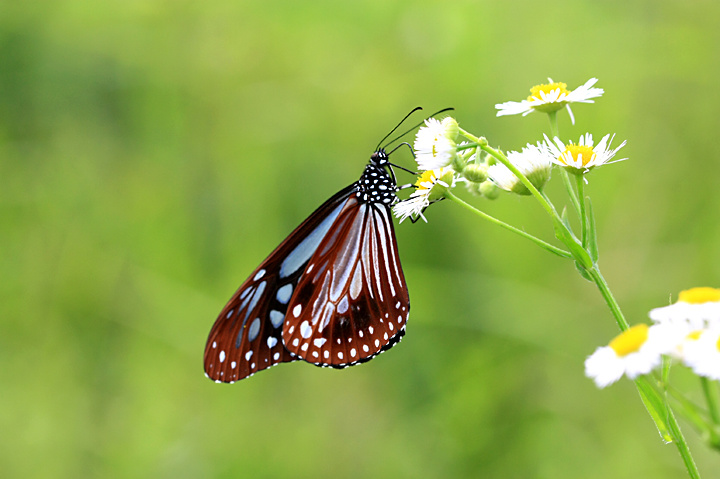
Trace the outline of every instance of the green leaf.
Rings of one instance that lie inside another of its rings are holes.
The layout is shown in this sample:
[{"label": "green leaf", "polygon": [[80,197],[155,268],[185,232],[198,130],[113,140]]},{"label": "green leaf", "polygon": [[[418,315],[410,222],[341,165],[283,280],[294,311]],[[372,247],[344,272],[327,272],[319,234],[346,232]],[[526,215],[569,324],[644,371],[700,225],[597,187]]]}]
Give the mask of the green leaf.
[{"label": "green leaf", "polygon": [[572,231],[567,212],[567,207],[564,207],[562,212],[561,217],[563,223],[569,231]]},{"label": "green leaf", "polygon": [[585,279],[591,282],[595,282],[591,276],[587,270],[587,269],[582,266],[578,261],[575,261],[575,266],[580,275]]},{"label": "green leaf", "polygon": [[656,390],[649,384],[646,378],[638,378],[635,383],[641,398],[649,414],[653,420],[663,441],[667,443],[673,442],[673,438],[666,420],[668,413],[666,403]]},{"label": "green leaf", "polygon": [[588,253],[582,246],[573,234],[562,222],[555,219],[554,223],[554,227],[556,238],[566,245],[577,262],[586,269],[593,268],[594,264]]},{"label": "green leaf", "polygon": [[576,261],[575,262],[575,266],[577,270],[582,277],[588,281],[593,282],[594,282],[593,278],[592,277],[586,268],[584,268],[580,262]]}]

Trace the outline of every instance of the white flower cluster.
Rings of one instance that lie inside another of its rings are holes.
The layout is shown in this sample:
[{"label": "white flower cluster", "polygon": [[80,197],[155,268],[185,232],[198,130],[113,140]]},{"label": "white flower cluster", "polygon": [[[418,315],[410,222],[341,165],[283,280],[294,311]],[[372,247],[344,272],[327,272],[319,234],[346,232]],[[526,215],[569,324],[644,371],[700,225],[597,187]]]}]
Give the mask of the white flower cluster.
[{"label": "white flower cluster", "polygon": [[660,365],[663,354],[679,362],[692,369],[697,375],[720,381],[720,289],[702,287],[682,291],[677,302],[669,306],[653,309],[649,314],[654,324],[650,326],[641,324],[628,329],[611,341],[609,345],[597,349],[585,362],[585,374],[594,380],[600,388],[613,383],[625,375],[632,379],[640,375],[647,374]]}]

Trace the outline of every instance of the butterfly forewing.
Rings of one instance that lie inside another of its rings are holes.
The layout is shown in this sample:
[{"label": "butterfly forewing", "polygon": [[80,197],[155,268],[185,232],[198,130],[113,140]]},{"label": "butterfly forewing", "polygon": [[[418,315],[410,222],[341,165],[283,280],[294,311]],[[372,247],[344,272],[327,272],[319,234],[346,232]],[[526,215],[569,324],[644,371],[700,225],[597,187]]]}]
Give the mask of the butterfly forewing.
[{"label": "butterfly forewing", "polygon": [[388,205],[370,202],[362,202],[354,195],[347,202],[338,217],[331,233],[325,237],[310,260],[289,303],[282,337],[286,348],[294,355],[311,363],[336,367],[345,367],[366,361],[397,343],[402,337],[409,312],[409,298],[395,243],[394,229]]},{"label": "butterfly forewing", "polygon": [[205,372],[211,379],[222,382],[234,382],[279,363],[295,360],[292,353],[284,347],[282,340],[282,330],[289,304],[308,263],[329,231],[334,233],[334,225],[354,190],[353,184],[335,195],[316,210],[281,243],[239,288],[220,313],[209,335],[205,350],[204,361]]}]

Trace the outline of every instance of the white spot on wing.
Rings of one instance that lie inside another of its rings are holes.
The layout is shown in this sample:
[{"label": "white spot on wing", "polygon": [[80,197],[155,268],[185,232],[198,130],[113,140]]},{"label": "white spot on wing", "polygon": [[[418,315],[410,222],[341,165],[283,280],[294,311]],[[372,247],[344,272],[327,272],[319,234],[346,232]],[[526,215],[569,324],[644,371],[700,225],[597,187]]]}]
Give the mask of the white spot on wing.
[{"label": "white spot on wing", "polygon": [[250,342],[254,341],[257,337],[260,329],[260,320],[259,318],[255,318],[251,324],[249,329],[248,332],[248,341]]},{"label": "white spot on wing", "polygon": [[226,358],[226,354],[224,350],[221,350],[219,355],[219,359],[220,363],[223,363]]},{"label": "white spot on wing", "polygon": [[253,278],[254,281],[256,281],[263,277],[265,274],[267,272],[263,269],[262,269],[257,272],[257,273]]},{"label": "white spot on wing", "polygon": [[302,311],[302,305],[298,304],[293,309],[293,315],[298,318]]},{"label": "white spot on wing", "polygon": [[245,354],[245,357],[246,361],[249,361],[253,354],[253,353],[252,349]]},{"label": "white spot on wing", "polygon": [[313,343],[317,348],[321,348],[325,343],[327,340],[324,338],[316,338],[313,342]]},{"label": "white spot on wing", "polygon": [[250,300],[247,308],[248,314],[254,309],[259,300],[263,293],[266,286],[266,282],[264,281],[258,285],[256,290],[254,294],[252,295],[252,299]]},{"label": "white spot on wing", "polygon": [[282,304],[287,304],[290,299],[292,295],[293,289],[293,284],[287,284],[278,289],[276,296],[276,299]]},{"label": "white spot on wing", "polygon": [[312,334],[312,329],[309,324],[307,320],[300,324],[300,332],[302,337],[306,339],[310,337]]},{"label": "white spot on wing", "polygon": [[270,321],[274,328],[279,328],[282,324],[284,320],[285,316],[284,314],[280,312],[275,310],[271,310],[269,314]]},{"label": "white spot on wing", "polygon": [[342,300],[338,303],[337,309],[338,313],[344,314],[348,310],[349,304],[348,298],[347,296],[343,296]]},{"label": "white spot on wing", "polygon": [[267,344],[269,348],[273,348],[277,343],[278,342],[277,338],[270,336],[272,337],[268,337],[267,342]]}]

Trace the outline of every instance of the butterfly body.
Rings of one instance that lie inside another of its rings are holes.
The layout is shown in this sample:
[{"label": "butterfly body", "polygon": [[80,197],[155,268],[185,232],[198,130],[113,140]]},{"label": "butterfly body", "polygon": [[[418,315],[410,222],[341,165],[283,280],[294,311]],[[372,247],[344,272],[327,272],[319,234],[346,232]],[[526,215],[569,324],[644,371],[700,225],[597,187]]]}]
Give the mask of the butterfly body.
[{"label": "butterfly body", "polygon": [[240,287],[220,313],[210,333],[205,350],[205,369],[207,376],[218,382],[234,382],[277,364],[301,359],[319,366],[342,368],[367,361],[397,343],[403,337],[409,310],[409,297],[397,250],[390,206],[396,201],[397,183],[386,152],[380,147],[372,156],[359,180],[338,192],[317,209],[280,244]]}]

